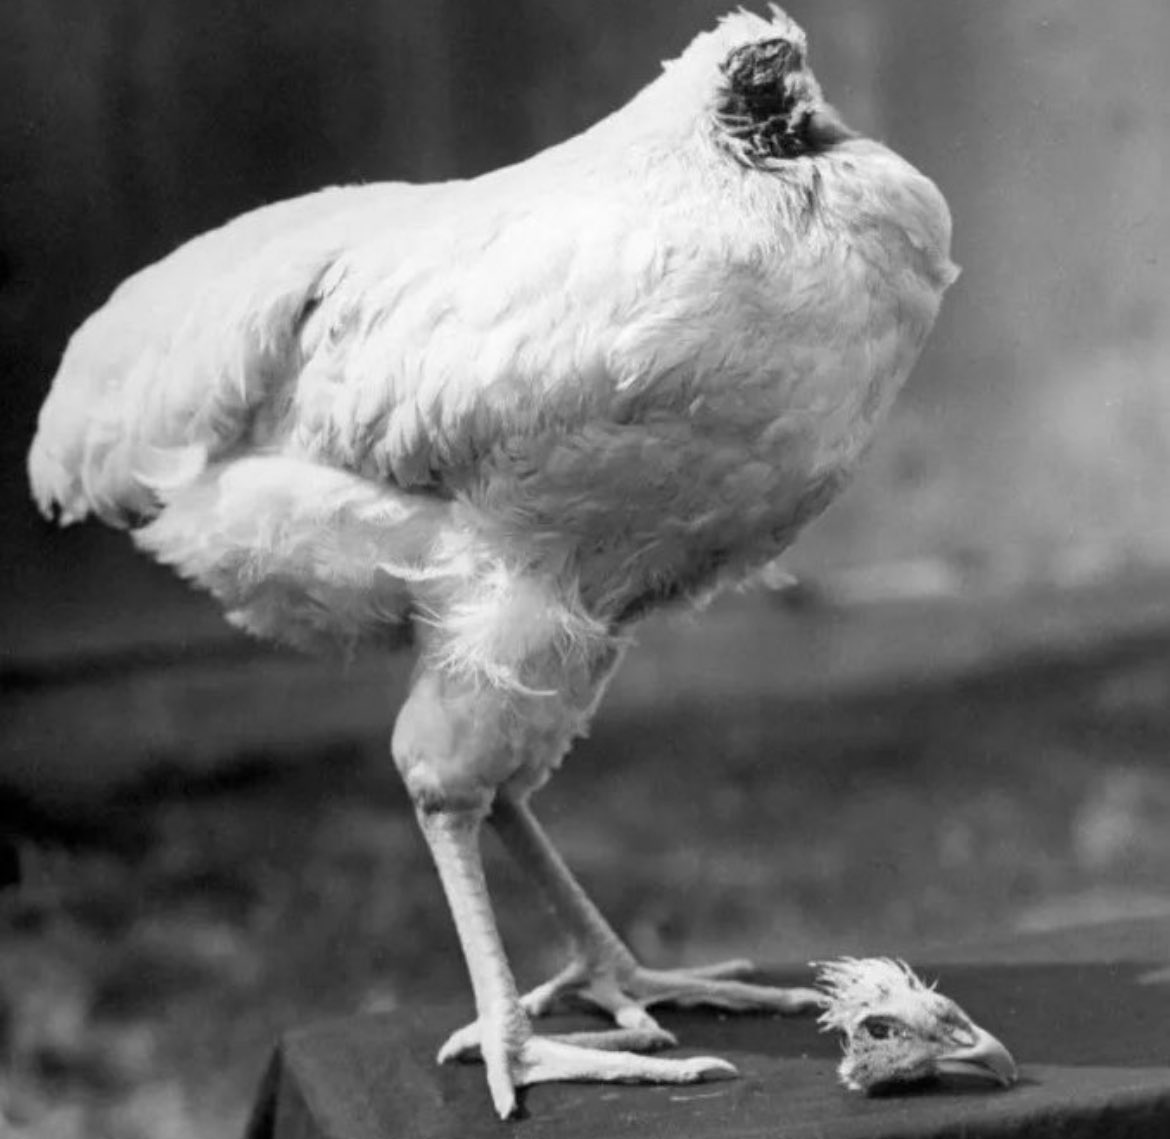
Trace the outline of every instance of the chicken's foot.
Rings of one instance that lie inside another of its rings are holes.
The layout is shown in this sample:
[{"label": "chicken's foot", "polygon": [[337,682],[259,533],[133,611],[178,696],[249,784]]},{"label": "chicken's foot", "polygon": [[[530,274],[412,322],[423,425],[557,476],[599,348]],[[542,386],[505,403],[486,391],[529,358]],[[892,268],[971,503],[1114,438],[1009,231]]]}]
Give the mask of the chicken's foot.
[{"label": "chicken's foot", "polygon": [[[601,915],[562,860],[525,802],[499,795],[490,818],[509,850],[537,881],[574,946],[573,961],[555,977],[519,998],[528,1017],[544,1016],[565,996],[589,1004],[614,1019],[619,1037],[622,1031],[639,1033],[649,1048],[673,1045],[673,1035],[663,1029],[646,1009],[655,1005],[794,1014],[820,1011],[824,996],[812,988],[783,988],[750,983],[742,979],[755,971],[750,961],[736,960],[705,966],[664,970],[642,967]],[[473,1023],[455,1032],[439,1053],[444,1060],[474,1055],[479,1043],[479,1026]]]},{"label": "chicken's foot", "polygon": [[640,1028],[621,1028],[607,1032],[570,1034],[559,1038],[536,1036],[514,985],[492,911],[479,850],[480,811],[420,809],[417,814],[446,893],[472,980],[478,1017],[474,1042],[453,1051],[445,1047],[439,1059],[468,1055],[477,1049],[485,1064],[491,1098],[501,1118],[511,1118],[517,1111],[516,1088],[548,1081],[605,1081],[685,1084],[734,1077],[734,1066],[712,1057],[671,1060],[645,1056],[628,1049],[657,1047],[673,1041],[669,1035]]}]

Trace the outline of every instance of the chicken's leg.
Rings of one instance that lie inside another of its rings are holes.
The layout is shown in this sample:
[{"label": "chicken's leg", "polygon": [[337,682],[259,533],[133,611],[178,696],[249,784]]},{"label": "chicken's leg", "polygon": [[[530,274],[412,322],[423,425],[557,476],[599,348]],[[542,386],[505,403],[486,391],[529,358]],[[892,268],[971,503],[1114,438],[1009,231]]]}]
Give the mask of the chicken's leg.
[{"label": "chicken's leg", "polygon": [[[825,998],[814,989],[774,987],[748,983],[740,979],[754,971],[751,962],[739,960],[709,966],[658,971],[641,966],[586,895],[536,819],[526,801],[499,794],[490,819],[512,855],[532,874],[573,945],[574,960],[556,977],[520,998],[529,1016],[542,1016],[563,994],[579,998],[607,1012],[620,1027],[670,1037],[646,1010],[650,1005],[665,1004],[688,1007],[708,1006],[731,1011],[769,1011],[789,1015],[820,1010]],[[469,1025],[452,1035],[439,1054],[442,1060],[474,1052],[480,1037],[479,1025]]]},{"label": "chicken's leg", "polygon": [[594,1081],[690,1083],[733,1076],[736,1070],[724,1061],[706,1057],[669,1061],[617,1049],[653,1044],[652,1035],[639,1028],[623,1028],[607,1032],[543,1037],[532,1034],[529,1019],[520,1002],[497,929],[486,886],[478,842],[483,812],[474,809],[452,810],[419,809],[418,816],[446,894],[471,977],[478,1018],[477,1042],[485,1064],[490,1092],[496,1109],[503,1119],[516,1113],[515,1088],[549,1081]]}]

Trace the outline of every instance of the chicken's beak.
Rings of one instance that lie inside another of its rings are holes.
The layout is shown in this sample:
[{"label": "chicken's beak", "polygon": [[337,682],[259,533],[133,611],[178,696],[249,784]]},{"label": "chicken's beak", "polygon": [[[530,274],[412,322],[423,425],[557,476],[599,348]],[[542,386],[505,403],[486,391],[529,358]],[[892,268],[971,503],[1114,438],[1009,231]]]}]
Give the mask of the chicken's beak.
[{"label": "chicken's beak", "polygon": [[938,1057],[935,1067],[940,1072],[946,1074],[972,1075],[982,1077],[990,1076],[1006,1087],[1015,1083],[1018,1075],[1014,1059],[1001,1042],[989,1033],[976,1027],[974,1043],[967,1047],[946,1053]]}]

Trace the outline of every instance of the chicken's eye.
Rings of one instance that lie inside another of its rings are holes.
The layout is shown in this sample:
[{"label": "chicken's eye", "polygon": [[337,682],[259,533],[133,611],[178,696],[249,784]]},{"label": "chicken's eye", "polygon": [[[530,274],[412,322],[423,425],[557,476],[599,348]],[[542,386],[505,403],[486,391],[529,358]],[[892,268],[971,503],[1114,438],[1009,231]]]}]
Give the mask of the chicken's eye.
[{"label": "chicken's eye", "polygon": [[859,1024],[860,1030],[874,1040],[883,1041],[896,1034],[896,1028],[888,1019],[880,1017],[868,1017]]}]

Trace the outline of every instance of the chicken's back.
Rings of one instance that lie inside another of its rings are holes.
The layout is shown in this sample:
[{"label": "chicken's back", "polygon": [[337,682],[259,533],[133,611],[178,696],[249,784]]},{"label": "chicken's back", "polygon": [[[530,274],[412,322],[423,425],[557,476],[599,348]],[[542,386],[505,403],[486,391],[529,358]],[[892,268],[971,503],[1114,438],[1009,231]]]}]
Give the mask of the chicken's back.
[{"label": "chicken's back", "polygon": [[[28,461],[32,491],[42,512],[68,524],[95,513],[111,524],[123,524],[128,516],[149,512],[144,486],[109,462],[111,450],[129,440],[151,435],[144,421],[156,408],[149,386],[195,311],[213,295],[231,294],[224,284],[234,278],[243,284],[265,265],[287,264],[286,295],[300,296],[315,262],[313,251],[333,246],[335,233],[348,218],[379,204],[391,208],[414,187],[383,185],[336,187],[255,209],[185,243],[169,255],[125,280],[71,338],[41,413]],[[210,343],[218,336],[217,326],[208,323],[204,332]]]}]

